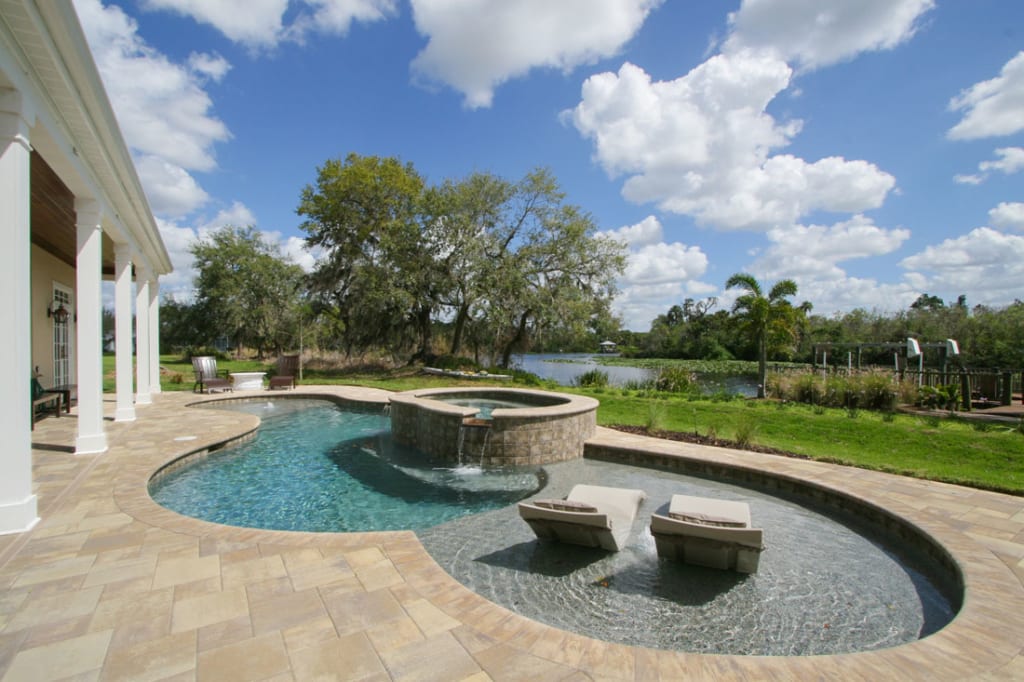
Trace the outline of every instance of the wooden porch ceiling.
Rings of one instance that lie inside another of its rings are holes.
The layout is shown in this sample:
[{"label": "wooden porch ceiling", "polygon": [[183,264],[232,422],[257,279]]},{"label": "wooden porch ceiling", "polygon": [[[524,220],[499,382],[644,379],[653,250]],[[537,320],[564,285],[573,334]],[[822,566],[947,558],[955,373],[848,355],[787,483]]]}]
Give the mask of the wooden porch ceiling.
[{"label": "wooden porch ceiling", "polygon": [[[31,242],[72,267],[76,265],[77,242],[75,225],[76,219],[73,194],[41,156],[33,150],[30,161],[31,205]],[[104,275],[112,277],[114,273],[113,244],[105,234],[102,239],[102,270]]]}]

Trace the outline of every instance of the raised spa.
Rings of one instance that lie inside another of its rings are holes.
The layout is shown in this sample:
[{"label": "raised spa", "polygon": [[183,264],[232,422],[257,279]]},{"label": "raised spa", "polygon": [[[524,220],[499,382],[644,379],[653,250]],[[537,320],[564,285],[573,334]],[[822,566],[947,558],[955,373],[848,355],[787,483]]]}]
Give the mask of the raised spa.
[{"label": "raised spa", "polygon": [[391,396],[390,410],[392,434],[396,442],[412,446],[442,460],[460,464],[477,464],[484,467],[534,466],[581,457],[585,441],[595,433],[597,401],[588,397],[526,389],[464,388],[441,388],[409,391]]}]

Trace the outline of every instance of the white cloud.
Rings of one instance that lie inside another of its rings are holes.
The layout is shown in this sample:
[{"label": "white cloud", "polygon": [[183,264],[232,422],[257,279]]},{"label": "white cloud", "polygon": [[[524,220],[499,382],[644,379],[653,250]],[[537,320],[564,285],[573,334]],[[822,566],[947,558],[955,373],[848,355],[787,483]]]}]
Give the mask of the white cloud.
[{"label": "white cloud", "polygon": [[627,266],[621,283],[627,286],[637,284],[641,285],[664,284],[674,282],[684,282],[700,278],[707,271],[708,259],[699,247],[675,243],[649,244],[629,254]]},{"label": "white cloud", "polygon": [[953,179],[957,184],[978,185],[985,181],[987,177],[985,174],[956,174]]},{"label": "white cloud", "polygon": [[[212,27],[219,31],[227,38],[252,50],[272,49],[283,41],[303,42],[310,32],[335,35],[345,35],[353,21],[371,22],[386,18],[396,11],[396,0],[271,0],[143,0],[143,9],[171,11]],[[283,20],[290,7],[297,7],[294,21],[287,26]]]},{"label": "white cloud", "polygon": [[997,171],[1007,174],[1012,174],[1024,169],[1024,148],[1016,147],[1007,147],[994,150],[999,159],[981,162],[978,166],[980,172],[975,174],[958,174],[954,176],[954,181],[959,184],[979,185],[987,180],[991,171]]},{"label": "white cloud", "polygon": [[199,207],[208,197],[188,171],[209,171],[217,167],[212,146],[231,137],[224,123],[211,114],[212,102],[203,85],[206,80],[221,77],[229,67],[226,61],[216,56],[194,54],[188,59],[195,69],[173,63],[138,36],[136,23],[116,6],[104,7],[99,0],[75,0],[75,6],[126,141],[136,154],[141,179],[155,210],[178,216]]},{"label": "white cloud", "polygon": [[194,228],[180,225],[175,222],[162,219],[157,217],[157,224],[172,264],[173,272],[161,276],[160,281],[161,295],[168,295],[179,301],[191,301],[194,293],[193,281],[196,274],[194,266],[194,259],[190,250],[192,245],[197,238],[197,233]]},{"label": "white cloud", "polygon": [[252,47],[269,47],[275,45],[283,34],[282,17],[288,5],[288,0],[220,0],[214,3],[207,0],[143,0],[143,8],[150,10],[167,10],[192,18],[197,22],[213,26],[231,40]]},{"label": "white cloud", "polygon": [[925,290],[922,286],[916,286],[911,277],[907,276],[900,282],[884,283],[873,278],[845,277],[834,279],[816,279],[805,277],[796,279],[798,286],[798,295],[794,302],[799,304],[805,300],[812,300],[814,314],[829,316],[859,308],[889,312],[904,310]]},{"label": "white cloud", "polygon": [[412,0],[413,17],[418,31],[428,37],[428,43],[412,63],[413,72],[429,80],[444,83],[464,94],[466,107],[489,107],[496,87],[537,67],[549,67],[565,71],[616,54],[637,32],[652,9],[661,4],[662,0],[521,0],[514,2],[503,0]]},{"label": "white cloud", "polygon": [[397,12],[396,0],[304,0],[313,10],[312,14],[302,14],[287,31],[288,38],[301,42],[306,34],[310,32],[333,35],[345,35],[354,21],[368,23],[385,19]]},{"label": "white cloud", "polygon": [[802,70],[816,69],[850,59],[865,51],[890,49],[910,39],[917,30],[920,18],[934,6],[934,0],[852,0],[822,3],[818,0],[744,0],[739,10],[728,15],[731,32],[722,49],[728,53],[746,49],[766,50],[785,61],[799,65]]},{"label": "white cloud", "polygon": [[701,223],[724,229],[766,229],[779,224],[791,224],[814,210],[858,212],[880,206],[896,180],[867,161],[848,161],[840,157],[827,157],[812,163],[790,155],[770,155],[772,150],[786,146],[802,127],[799,120],[779,125],[765,110],[772,99],[789,85],[792,70],[783,62],[764,54],[744,53],[714,56],[677,80],[653,82],[644,70],[626,62],[617,73],[604,73],[589,77],[582,87],[582,101],[567,115],[580,133],[594,141],[596,158],[610,175],[630,174],[623,187],[623,196],[636,203],[655,202],[664,210],[693,216]]},{"label": "white cloud", "polygon": [[624,243],[629,246],[637,247],[662,242],[663,229],[659,220],[654,216],[648,216],[639,223],[609,231],[602,232],[601,235]]},{"label": "white cloud", "polygon": [[910,231],[905,229],[885,229],[874,225],[871,219],[858,215],[847,221],[837,223],[831,226],[811,225],[794,225],[771,229],[767,235],[772,244],[751,267],[751,270],[773,280],[788,278],[819,283],[824,280],[834,281],[846,279],[847,275],[837,264],[849,260],[889,254],[900,247],[910,236]]},{"label": "white cloud", "polygon": [[230,63],[225,59],[219,55],[214,55],[202,53],[192,53],[189,57],[188,62],[189,68],[195,73],[203,76],[215,82],[220,82],[231,68]]},{"label": "white cloud", "polygon": [[1008,135],[1024,130],[1024,50],[1004,64],[998,77],[974,84],[952,99],[949,104],[950,110],[964,112],[963,118],[947,132],[948,138],[956,140],[967,140]]},{"label": "white cloud", "polygon": [[614,313],[623,319],[624,327],[635,331],[648,331],[652,322],[658,315],[664,314],[671,306],[680,304],[687,298],[702,298],[714,293],[715,287],[699,281],[677,281],[646,285],[635,285],[627,287],[615,298],[612,307]]},{"label": "white cloud", "polygon": [[281,242],[281,247],[282,253],[292,261],[300,266],[304,272],[309,273],[314,270],[318,262],[324,254],[322,247],[316,247],[311,250],[307,248],[305,239],[301,237],[293,236]]},{"label": "white cloud", "polygon": [[1024,203],[1018,202],[1002,202],[988,212],[989,220],[994,227],[1005,228],[1024,232]]},{"label": "white cloud", "polygon": [[178,217],[188,214],[204,205],[209,199],[209,195],[201,188],[192,175],[179,166],[152,155],[142,155],[136,157],[135,164],[141,181],[146,190],[147,198],[154,213],[165,216]]},{"label": "white cloud", "polygon": [[1008,304],[1018,297],[1024,288],[1024,236],[1009,235],[987,227],[978,227],[966,235],[945,240],[901,261],[901,266],[917,274],[924,286],[920,289],[934,292],[939,296],[953,297],[962,293],[967,294],[969,300],[996,305]]},{"label": "white cloud", "polygon": [[198,234],[202,237],[210,233],[221,229],[227,226],[238,227],[242,228],[256,225],[257,221],[255,216],[248,207],[236,200],[230,207],[220,210],[213,218],[200,223],[197,227]]},{"label": "white cloud", "polygon": [[[1012,174],[1024,169],[1024,148],[1018,147],[1008,147],[995,150],[996,156],[1001,157],[996,160],[980,162],[979,166],[979,170],[984,171],[999,171],[1005,174]],[[1024,116],[1024,109],[1023,107],[1019,115]]]},{"label": "white cloud", "polygon": [[[174,269],[172,273],[161,277],[161,291],[170,294],[177,300],[187,301],[192,299],[194,293],[193,282],[196,272],[191,249],[195,242],[208,238],[211,233],[227,226],[240,227],[256,226],[256,218],[248,207],[237,201],[208,219],[201,219],[193,225],[185,225],[175,221],[157,218],[157,223]],[[277,247],[285,258],[297,264],[307,272],[311,272],[322,253],[321,249],[306,250],[304,238],[295,236],[287,237],[277,231],[258,231],[258,235],[268,246]]]},{"label": "white cloud", "polygon": [[602,236],[622,242],[629,246],[626,269],[618,283],[621,290],[613,305],[614,312],[622,316],[628,329],[647,330],[652,319],[688,296],[701,295],[714,289],[700,280],[708,268],[708,257],[699,247],[686,245],[678,242],[664,243],[662,225],[655,216],[648,216],[638,223],[601,233]]}]

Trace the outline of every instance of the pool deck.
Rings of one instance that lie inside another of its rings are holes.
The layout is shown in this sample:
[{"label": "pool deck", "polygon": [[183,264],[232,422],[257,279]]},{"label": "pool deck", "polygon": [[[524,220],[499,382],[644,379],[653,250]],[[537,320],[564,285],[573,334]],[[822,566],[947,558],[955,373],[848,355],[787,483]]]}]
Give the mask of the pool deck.
[{"label": "pool deck", "polygon": [[[98,455],[74,456],[75,416],[43,419],[33,433],[34,477],[41,521],[31,532],[0,537],[0,680],[277,680],[631,680],[684,679],[1024,680],[1024,498],[796,459],[661,441],[599,429],[595,441],[747,466],[819,483],[891,510],[941,540],[965,573],[964,607],[949,626],[925,639],[890,649],[846,655],[802,657],[729,656],[660,651],[602,642],[530,621],[467,590],[437,566],[411,532],[320,534],[239,529],[186,518],[157,506],[146,493],[146,481],[155,470],[182,454],[237,439],[254,429],[257,418],[218,410],[188,410],[185,405],[211,397],[167,392],[136,408],[135,422],[107,422],[110,450]],[[365,401],[382,401],[386,392],[353,387],[301,387],[291,395],[333,394]],[[233,395],[281,399],[282,393],[244,392]]]}]

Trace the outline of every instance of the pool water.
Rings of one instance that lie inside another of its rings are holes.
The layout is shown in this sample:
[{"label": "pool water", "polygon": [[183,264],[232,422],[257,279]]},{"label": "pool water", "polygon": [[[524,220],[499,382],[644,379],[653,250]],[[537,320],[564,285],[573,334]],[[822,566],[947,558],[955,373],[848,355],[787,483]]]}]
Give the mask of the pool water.
[{"label": "pool water", "polygon": [[423,529],[466,515],[505,507],[539,490],[542,484],[539,471],[482,470],[477,467],[436,466],[422,452],[392,443],[387,414],[345,409],[323,400],[281,399],[270,401],[228,403],[215,407],[259,415],[262,421],[255,440],[212,455],[154,480],[149,487],[154,501],[181,514],[228,525],[279,530],[334,532]]},{"label": "pool water", "polygon": [[[583,459],[546,465],[548,482],[542,497],[563,497],[577,482],[642,489],[647,493],[625,549],[614,553],[562,543],[538,541],[513,505],[416,532],[424,546],[445,571],[478,594],[528,618],[605,641],[662,649],[733,655],[798,655],[837,654],[885,648],[914,641],[937,631],[951,621],[956,611],[949,595],[930,574],[928,560],[872,532],[791,501],[721,482],[628,465]],[[758,573],[749,575],[658,559],[649,527],[651,513],[666,506],[674,493],[747,501],[755,525],[764,528],[765,551],[761,555]]]},{"label": "pool water", "polygon": [[[783,655],[837,654],[884,648],[910,642],[938,631],[955,616],[956,599],[928,561],[869,528],[757,490],[650,469],[582,459],[548,465],[543,471],[483,471],[476,467],[434,467],[423,453],[391,443],[387,414],[341,409],[326,400],[281,399],[214,406],[257,414],[263,419],[255,441],[201,459],[153,481],[150,492],[156,502],[184,514],[229,525],[299,531],[415,530],[426,550],[449,574],[480,595],[526,617],[602,640],[655,648],[718,654]],[[659,560],[648,527],[651,514],[678,493],[748,501],[755,524],[765,529],[765,546],[758,573],[747,575]],[[647,493],[624,551],[613,553],[559,543],[539,542],[517,513],[514,502],[542,491],[545,497],[563,497],[577,482],[642,489]]]},{"label": "pool water", "polygon": [[453,398],[438,396],[431,399],[458,406],[479,408],[476,417],[480,419],[492,419],[494,409],[512,409],[537,407],[537,404],[519,401],[485,398],[475,397]]}]

